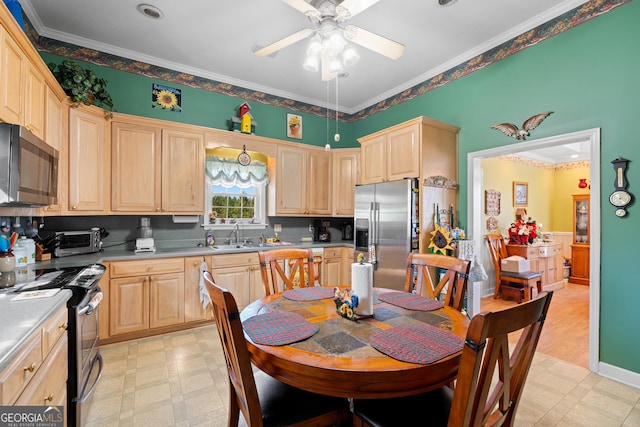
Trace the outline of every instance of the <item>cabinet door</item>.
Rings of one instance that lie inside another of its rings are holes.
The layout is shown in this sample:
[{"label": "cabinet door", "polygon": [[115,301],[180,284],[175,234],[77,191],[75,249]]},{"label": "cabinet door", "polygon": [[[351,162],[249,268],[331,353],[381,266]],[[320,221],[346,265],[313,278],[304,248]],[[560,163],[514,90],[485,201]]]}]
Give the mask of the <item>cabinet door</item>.
[{"label": "cabinet door", "polygon": [[[185,322],[201,321],[212,318],[210,305],[207,310],[203,309],[200,299],[200,291],[199,287],[200,279],[200,268],[203,262],[203,257],[188,257],[184,259],[184,269],[185,291],[184,297],[185,303]],[[208,270],[211,271],[211,257],[205,257]]]},{"label": "cabinet door", "polygon": [[24,54],[18,45],[2,26],[0,26],[0,121],[11,123],[22,123],[22,107],[23,97],[20,95],[23,88],[23,83],[26,60]]},{"label": "cabinet door", "polygon": [[217,268],[212,271],[215,281],[218,285],[227,289],[232,293],[240,310],[250,303],[251,286],[250,285],[251,275],[250,266],[237,266],[233,267]]},{"label": "cabinet door", "polygon": [[111,143],[112,161],[111,177],[112,193],[111,210],[115,212],[159,212],[161,205],[161,131],[157,128],[134,124],[113,122],[112,127],[112,139]]},{"label": "cabinet door", "polygon": [[184,275],[180,273],[157,275],[150,276],[149,301],[150,310],[149,323],[150,328],[176,325],[184,322]]},{"label": "cabinet door", "polygon": [[387,180],[396,180],[408,177],[419,177],[420,173],[420,125],[416,124],[407,127],[389,132],[387,136],[386,146]]},{"label": "cabinet door", "polygon": [[55,94],[51,88],[47,86],[45,92],[45,109],[44,138],[45,142],[54,148],[59,151],[58,168],[58,195],[56,204],[47,206],[42,209],[41,215],[59,215],[61,211],[63,189],[67,188],[63,181],[67,174],[66,170],[67,166],[67,162],[66,158],[68,138],[67,139],[68,127],[68,110],[66,106]]},{"label": "cabinet door", "polygon": [[249,266],[250,282],[250,294],[249,303],[259,299],[263,298],[265,295],[265,291],[262,279],[261,270],[257,260],[254,265]]},{"label": "cabinet door", "polygon": [[354,214],[354,192],[355,186],[358,182],[358,176],[360,156],[357,151],[349,150],[332,150],[333,188],[333,216],[343,216],[352,217]]},{"label": "cabinet door", "polygon": [[148,330],[149,326],[149,279],[146,275],[139,277],[135,277],[116,279],[110,279],[110,335],[112,336],[132,332]]},{"label": "cabinet door", "polygon": [[204,165],[205,159],[204,134],[168,129],[162,131],[162,211],[169,213],[185,213],[202,214],[204,209]]},{"label": "cabinet door", "polygon": [[316,215],[331,215],[332,174],[331,173],[331,153],[323,151],[319,152],[311,151],[308,154],[308,170],[306,194],[308,209],[306,213]]},{"label": "cabinet door", "polygon": [[341,277],[341,258],[325,258],[323,261],[323,271],[321,277],[323,286],[334,286],[343,284]]},{"label": "cabinet door", "polygon": [[381,135],[374,138],[361,142],[361,169],[360,167],[361,175],[360,180],[362,184],[367,184],[383,182],[387,179],[386,166],[386,161],[385,157],[386,153],[386,135]]},{"label": "cabinet door", "polygon": [[26,62],[24,105],[24,125],[33,133],[40,138],[44,138],[44,122],[45,100],[45,86],[44,78],[36,68],[27,61]]},{"label": "cabinet door", "polygon": [[276,214],[305,214],[307,211],[306,201],[307,159],[307,153],[305,150],[288,147],[278,147],[278,154],[276,172]]},{"label": "cabinet door", "polygon": [[68,208],[71,213],[105,213],[108,209],[107,203],[109,191],[108,176],[108,167],[110,163],[109,134],[108,122],[104,115],[104,111],[96,107],[86,107],[80,106],[76,108],[71,108],[69,114],[70,123],[69,152],[69,163],[68,167],[69,181]]},{"label": "cabinet door", "polygon": [[15,405],[26,406],[30,405],[39,406],[53,406],[66,405],[66,384],[68,377],[68,339],[65,333],[63,338],[58,341],[34,377],[22,393],[15,403]]}]

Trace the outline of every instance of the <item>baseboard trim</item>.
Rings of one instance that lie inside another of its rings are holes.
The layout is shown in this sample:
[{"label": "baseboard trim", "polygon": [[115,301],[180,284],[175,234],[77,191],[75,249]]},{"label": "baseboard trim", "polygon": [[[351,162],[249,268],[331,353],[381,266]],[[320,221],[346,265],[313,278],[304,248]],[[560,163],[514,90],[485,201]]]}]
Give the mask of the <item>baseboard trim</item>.
[{"label": "baseboard trim", "polygon": [[598,370],[597,374],[602,376],[622,383],[636,388],[640,390],[640,373],[633,372],[625,369],[608,364],[603,362],[598,362]]}]

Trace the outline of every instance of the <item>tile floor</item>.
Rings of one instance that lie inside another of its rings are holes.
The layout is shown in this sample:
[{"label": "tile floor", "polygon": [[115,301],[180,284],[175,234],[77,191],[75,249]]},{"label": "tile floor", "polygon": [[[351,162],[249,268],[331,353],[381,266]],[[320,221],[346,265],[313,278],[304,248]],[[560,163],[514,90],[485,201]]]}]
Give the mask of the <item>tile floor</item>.
[{"label": "tile floor", "polygon": [[[226,426],[227,389],[226,370],[215,326],[208,326],[182,332],[101,347],[105,363],[104,374],[95,392],[95,397],[86,427],[127,426]],[[640,426],[640,390],[601,377],[583,368],[555,358],[538,353],[534,360],[516,419],[516,426],[592,426],[596,427],[619,426]]]}]

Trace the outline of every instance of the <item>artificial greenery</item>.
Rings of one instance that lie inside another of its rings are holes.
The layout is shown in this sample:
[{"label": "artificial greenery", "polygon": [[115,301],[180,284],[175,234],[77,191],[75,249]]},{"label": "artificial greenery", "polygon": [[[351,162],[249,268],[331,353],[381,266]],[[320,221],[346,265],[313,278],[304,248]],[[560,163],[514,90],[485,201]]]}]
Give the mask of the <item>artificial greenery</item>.
[{"label": "artificial greenery", "polygon": [[60,64],[50,63],[47,65],[64,90],[74,103],[82,103],[86,105],[96,105],[106,110],[113,111],[113,101],[110,95],[106,90],[107,81],[103,78],[98,78],[92,70],[84,68],[74,61],[64,60]]}]

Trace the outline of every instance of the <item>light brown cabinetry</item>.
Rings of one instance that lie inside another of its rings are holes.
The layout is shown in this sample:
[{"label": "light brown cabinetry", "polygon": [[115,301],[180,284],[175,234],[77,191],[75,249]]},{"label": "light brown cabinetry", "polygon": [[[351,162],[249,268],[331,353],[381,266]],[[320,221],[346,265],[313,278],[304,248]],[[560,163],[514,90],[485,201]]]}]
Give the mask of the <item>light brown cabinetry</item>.
[{"label": "light brown cabinetry", "polygon": [[166,212],[202,214],[204,210],[204,165],[205,161],[204,134],[172,129],[163,129],[162,134],[162,210]]},{"label": "light brown cabinetry", "polygon": [[68,361],[67,310],[66,306],[61,308],[45,322],[42,328],[35,331],[21,344],[18,354],[0,374],[0,405],[6,406],[15,405],[39,405],[66,406],[66,385],[68,370],[67,365]]},{"label": "light brown cabinetry", "polygon": [[531,271],[540,272],[542,276],[542,285],[544,290],[552,290],[560,288],[564,285],[563,276],[563,251],[561,243],[544,243],[546,244],[526,245],[519,245],[507,244],[507,252],[509,256],[515,255],[520,256],[529,260]]},{"label": "light brown cabinetry", "polygon": [[257,252],[246,253],[213,255],[211,259],[211,271],[215,281],[218,285],[227,289],[233,294],[240,309],[257,299],[262,298],[265,294],[261,276],[258,256]]},{"label": "light brown cabinetry", "polygon": [[276,174],[276,215],[290,216],[295,215],[331,215],[331,153],[320,150],[301,148],[283,145],[278,147]]},{"label": "light brown cabinetry", "polygon": [[58,165],[58,195],[56,204],[46,206],[41,209],[41,215],[60,215],[63,203],[66,203],[66,193],[62,191],[68,187],[64,183],[68,176],[68,144],[69,108],[67,104],[60,100],[52,88],[47,86],[45,90],[45,118],[44,129],[45,133],[44,137],[45,141],[59,152]]},{"label": "light brown cabinetry", "polygon": [[337,217],[353,217],[354,213],[354,189],[356,184],[358,184],[360,164],[360,149],[341,149],[332,151],[333,187],[333,193],[332,216]]},{"label": "light brown cabinetry", "polygon": [[103,109],[81,105],[70,109],[69,114],[69,119],[68,188],[68,205],[63,207],[65,213],[72,214],[107,214],[109,209],[108,203],[110,191],[109,175],[110,155],[110,130],[109,121]]},{"label": "light brown cabinetry", "polygon": [[44,139],[45,117],[45,95],[46,85],[43,77],[37,68],[27,61],[26,62],[24,100],[24,115],[23,119],[25,127],[29,129],[32,133],[40,138]]},{"label": "light brown cabinetry", "polygon": [[23,52],[18,44],[11,35],[6,31],[4,27],[0,26],[0,120],[9,123],[22,123],[24,79],[24,74],[26,66],[26,60]]},{"label": "light brown cabinetry", "polygon": [[213,319],[210,305],[207,310],[204,309],[200,300],[200,289],[199,287],[202,262],[206,262],[208,271],[211,271],[211,256],[203,257],[199,256],[189,257],[184,258],[185,294],[185,322],[201,321]]},{"label": "light brown cabinetry", "polygon": [[342,249],[339,247],[332,247],[330,248],[324,248],[322,263],[321,286],[335,286],[344,284],[342,276]]},{"label": "light brown cabinetry", "polygon": [[414,122],[402,124],[359,139],[361,146],[361,184],[368,184],[401,179],[408,177],[420,177],[420,146],[421,142],[420,123]]},{"label": "light brown cabinetry", "polygon": [[184,258],[169,258],[158,260],[143,260],[114,262],[110,264],[109,311],[110,336],[143,331],[150,329],[176,325],[184,323]]},{"label": "light brown cabinetry", "polygon": [[578,284],[589,285],[590,263],[590,194],[582,194],[580,195],[573,195],[573,205],[572,209],[573,215],[573,242],[571,247],[572,261],[571,274],[569,278],[569,282]]}]

